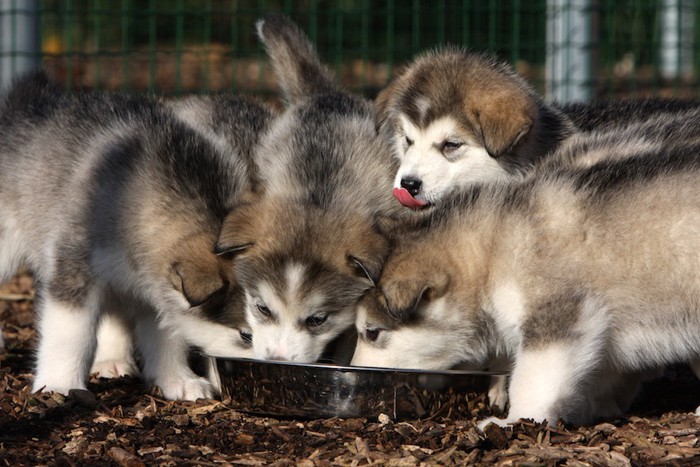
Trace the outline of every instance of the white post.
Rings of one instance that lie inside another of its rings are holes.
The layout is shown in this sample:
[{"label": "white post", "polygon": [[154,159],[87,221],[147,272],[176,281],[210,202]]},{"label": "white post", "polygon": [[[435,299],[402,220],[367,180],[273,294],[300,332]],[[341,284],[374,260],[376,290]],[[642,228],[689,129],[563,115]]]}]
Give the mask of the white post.
[{"label": "white post", "polygon": [[591,59],[590,39],[591,35],[591,15],[590,0],[548,0],[547,5],[546,84],[545,94],[547,100],[564,102],[589,100],[591,83],[590,77]]},{"label": "white post", "polygon": [[0,0],[0,90],[6,87],[15,76],[40,65],[39,22],[39,0]]},{"label": "white post", "polygon": [[692,75],[693,69],[694,13],[694,4],[692,0],[663,0],[661,14],[661,49],[660,53],[662,77],[668,79]]}]

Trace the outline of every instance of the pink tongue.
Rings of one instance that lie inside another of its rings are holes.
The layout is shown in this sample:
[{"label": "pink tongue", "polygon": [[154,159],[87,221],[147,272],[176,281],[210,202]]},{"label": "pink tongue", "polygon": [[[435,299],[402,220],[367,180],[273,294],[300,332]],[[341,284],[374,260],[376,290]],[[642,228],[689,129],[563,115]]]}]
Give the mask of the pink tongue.
[{"label": "pink tongue", "polygon": [[393,193],[394,197],[403,205],[407,207],[414,208],[419,208],[427,205],[428,203],[425,201],[415,199],[405,188],[394,188]]}]

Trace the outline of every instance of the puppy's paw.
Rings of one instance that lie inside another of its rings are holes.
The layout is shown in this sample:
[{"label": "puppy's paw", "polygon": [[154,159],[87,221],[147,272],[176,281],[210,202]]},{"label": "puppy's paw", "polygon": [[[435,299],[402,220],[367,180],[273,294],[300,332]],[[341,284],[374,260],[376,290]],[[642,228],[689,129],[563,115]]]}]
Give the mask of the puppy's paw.
[{"label": "puppy's paw", "polygon": [[155,383],[160,389],[165,398],[171,400],[189,400],[193,401],[199,399],[211,399],[217,393],[211,383],[204,378],[193,376],[183,376],[179,378],[170,377],[155,381]]},{"label": "puppy's paw", "polygon": [[77,372],[73,371],[69,368],[55,364],[51,366],[44,364],[38,366],[35,371],[35,375],[32,388],[33,392],[41,391],[46,392],[55,392],[67,396],[72,389],[83,390],[87,389],[86,380]]},{"label": "puppy's paw", "polygon": [[138,368],[133,360],[102,360],[104,361],[95,362],[90,371],[91,374],[95,374],[101,378],[117,378],[123,376],[138,376],[139,372]]},{"label": "puppy's paw", "polygon": [[477,424],[477,429],[484,433],[485,427],[492,423],[503,428],[507,427],[515,421],[508,418],[501,419],[497,417],[490,417],[483,420]]},{"label": "puppy's paw", "polygon": [[499,391],[494,391],[493,395],[490,390],[488,395],[489,401],[489,405],[491,409],[501,413],[505,412],[508,399],[507,392]]},{"label": "puppy's paw", "polygon": [[695,415],[700,417],[700,406],[699,406],[696,408]]},{"label": "puppy's paw", "polygon": [[507,380],[505,376],[492,377],[491,384],[488,393],[489,406],[501,413],[505,412],[506,405],[508,401]]},{"label": "puppy's paw", "polygon": [[59,393],[65,396],[68,396],[71,390],[86,390],[87,388],[85,384],[71,384],[66,382],[52,381],[48,379],[36,377],[32,387],[33,392],[41,391],[42,392],[54,392]]}]

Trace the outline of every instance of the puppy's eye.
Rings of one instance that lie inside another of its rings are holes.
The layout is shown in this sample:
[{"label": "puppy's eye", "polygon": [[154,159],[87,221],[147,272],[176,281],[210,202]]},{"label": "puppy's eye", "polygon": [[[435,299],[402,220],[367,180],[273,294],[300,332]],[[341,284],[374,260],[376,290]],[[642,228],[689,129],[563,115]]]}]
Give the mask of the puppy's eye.
[{"label": "puppy's eye", "polygon": [[462,142],[454,141],[445,141],[442,145],[441,151],[448,154],[455,151],[464,145],[463,144]]},{"label": "puppy's eye", "polygon": [[309,327],[315,327],[319,326],[325,322],[327,321],[328,315],[326,314],[316,314],[318,315],[313,315],[307,318],[306,317],[305,324]]},{"label": "puppy's eye", "polygon": [[252,335],[250,332],[243,330],[239,330],[239,333],[241,338],[244,342],[245,343],[249,345],[252,344]]},{"label": "puppy's eye", "polygon": [[272,315],[271,311],[266,305],[262,304],[256,304],[257,308],[260,313],[264,316],[269,318],[273,316]]},{"label": "puppy's eye", "polygon": [[377,340],[382,330],[381,328],[367,328],[365,331],[365,339],[369,342],[373,342]]},{"label": "puppy's eye", "polygon": [[413,145],[414,141],[408,137],[406,135],[405,140],[406,143],[408,147],[409,146]]}]

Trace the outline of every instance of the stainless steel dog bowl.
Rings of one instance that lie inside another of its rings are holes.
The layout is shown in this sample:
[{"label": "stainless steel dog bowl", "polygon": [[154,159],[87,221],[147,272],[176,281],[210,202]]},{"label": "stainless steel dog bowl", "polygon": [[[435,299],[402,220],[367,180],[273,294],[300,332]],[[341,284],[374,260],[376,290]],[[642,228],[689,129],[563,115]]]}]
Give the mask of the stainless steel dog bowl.
[{"label": "stainless steel dog bowl", "polygon": [[424,418],[455,413],[468,414],[468,401],[487,390],[490,376],[503,373],[463,371],[443,371],[429,372],[410,370],[328,365],[324,364],[298,364],[286,362],[211,357],[217,372],[224,398],[230,398],[232,407],[251,414],[293,418],[364,417],[372,418],[384,414],[395,420]]}]

